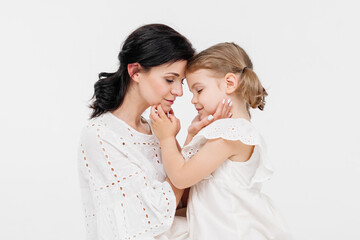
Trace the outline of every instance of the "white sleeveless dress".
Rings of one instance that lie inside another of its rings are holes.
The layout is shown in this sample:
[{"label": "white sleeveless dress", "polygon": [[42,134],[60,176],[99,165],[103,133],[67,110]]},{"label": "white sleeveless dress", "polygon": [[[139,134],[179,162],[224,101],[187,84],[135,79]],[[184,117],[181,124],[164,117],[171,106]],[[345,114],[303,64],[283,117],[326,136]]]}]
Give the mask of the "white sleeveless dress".
[{"label": "white sleeveless dress", "polygon": [[208,139],[212,139],[221,138],[229,140],[240,141],[248,145],[254,145],[254,151],[250,159],[246,162],[234,162],[228,159],[211,174],[200,182],[191,187],[188,204],[187,217],[189,228],[190,239],[198,240],[221,239],[261,240],[270,239],[282,240],[290,238],[284,222],[274,206],[270,198],[261,192],[262,181],[263,182],[269,179],[273,172],[272,168],[266,157],[265,143],[259,133],[258,133],[251,122],[241,118],[236,119],[221,119],[214,122],[201,130],[188,145],[183,148],[182,153],[187,162],[205,144]]}]

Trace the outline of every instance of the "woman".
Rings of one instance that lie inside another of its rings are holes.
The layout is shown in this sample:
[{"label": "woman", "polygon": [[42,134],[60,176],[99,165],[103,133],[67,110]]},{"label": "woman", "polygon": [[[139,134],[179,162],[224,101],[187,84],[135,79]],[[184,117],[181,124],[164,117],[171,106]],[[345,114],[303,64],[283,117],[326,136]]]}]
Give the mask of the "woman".
[{"label": "woman", "polygon": [[[183,95],[182,88],[187,60],[193,56],[194,51],[190,42],[183,36],[168,26],[160,24],[153,24],[140,27],[127,37],[118,56],[120,63],[119,69],[114,73],[100,73],[99,79],[95,84],[94,100],[91,106],[93,110],[89,123],[82,131],[80,140],[79,163],[80,180],[86,224],[87,239],[185,239],[187,227],[185,218],[178,218],[174,221],[175,210],[184,191],[175,188],[165,174],[160,155],[160,146],[157,138],[152,133],[150,124],[140,115],[150,106],[161,104],[163,110],[169,114],[173,114],[171,107],[177,97]],[[188,131],[194,134],[213,120],[227,115],[229,111],[224,111],[223,105],[219,104],[217,111],[212,119],[199,121],[196,117]]]},{"label": "woman", "polygon": [[149,106],[160,103],[166,112],[171,112],[171,106],[177,97],[182,95],[182,83],[187,60],[193,56],[194,50],[190,42],[183,36],[168,26],[160,24],[152,24],[140,27],[128,36],[118,56],[120,63],[119,69],[114,73],[99,73],[99,79],[95,84],[94,100],[91,106],[93,110],[90,121],[81,133],[79,159],[80,180],[86,223],[87,239],[114,239],[151,238],[157,236],[170,229],[173,222],[176,207],[184,191],[175,188],[166,176],[161,162],[159,144],[148,123],[141,115]]}]

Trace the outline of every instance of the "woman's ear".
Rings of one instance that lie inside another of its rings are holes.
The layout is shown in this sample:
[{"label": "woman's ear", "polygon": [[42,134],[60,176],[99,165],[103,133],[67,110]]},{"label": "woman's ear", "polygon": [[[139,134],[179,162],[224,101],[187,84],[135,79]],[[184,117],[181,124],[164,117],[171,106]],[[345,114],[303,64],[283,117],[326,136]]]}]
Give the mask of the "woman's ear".
[{"label": "woman's ear", "polygon": [[227,73],[225,76],[226,90],[226,94],[231,94],[236,91],[237,88],[239,84],[239,78],[235,75],[237,74],[231,73]]},{"label": "woman's ear", "polygon": [[130,77],[132,79],[136,82],[139,82],[139,78],[140,74],[141,66],[139,63],[132,63],[127,65],[127,69]]}]

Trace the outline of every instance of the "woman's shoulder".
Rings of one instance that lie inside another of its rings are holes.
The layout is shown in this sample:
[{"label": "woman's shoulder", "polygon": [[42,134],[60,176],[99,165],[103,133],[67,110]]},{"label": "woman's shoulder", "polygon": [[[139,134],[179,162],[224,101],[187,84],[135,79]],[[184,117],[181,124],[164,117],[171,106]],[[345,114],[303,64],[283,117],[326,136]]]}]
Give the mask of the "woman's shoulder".
[{"label": "woman's shoulder", "polygon": [[[98,117],[89,120],[82,130],[81,135],[81,139],[86,139],[91,141],[95,141],[99,139],[103,139],[109,142],[119,142],[117,141],[126,142],[153,142],[157,139],[155,136],[139,132],[134,129],[125,122],[112,114],[113,113],[107,112]],[[143,117],[141,121],[148,123],[151,130],[150,122]]]},{"label": "woman's shoulder", "polygon": [[87,122],[83,127],[80,134],[80,138],[82,139],[93,140],[103,138],[106,136],[110,136],[120,134],[123,132],[125,132],[126,128],[125,124],[122,124],[121,121],[115,122],[115,120],[111,118],[111,113],[105,113],[89,120]]}]

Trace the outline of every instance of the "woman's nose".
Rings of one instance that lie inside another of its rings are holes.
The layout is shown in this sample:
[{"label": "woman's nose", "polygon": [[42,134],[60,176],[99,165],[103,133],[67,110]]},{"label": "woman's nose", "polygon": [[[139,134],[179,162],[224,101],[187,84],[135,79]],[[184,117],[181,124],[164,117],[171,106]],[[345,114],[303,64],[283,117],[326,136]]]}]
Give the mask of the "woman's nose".
[{"label": "woman's nose", "polygon": [[180,83],[176,83],[171,91],[172,94],[176,96],[180,96],[179,97],[183,95],[183,93],[182,84]]}]

